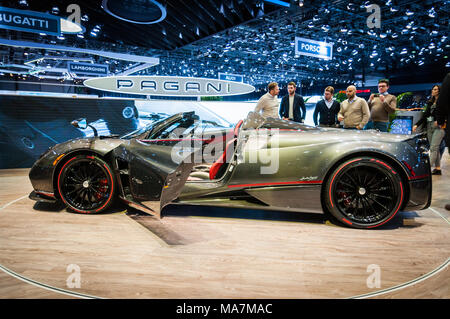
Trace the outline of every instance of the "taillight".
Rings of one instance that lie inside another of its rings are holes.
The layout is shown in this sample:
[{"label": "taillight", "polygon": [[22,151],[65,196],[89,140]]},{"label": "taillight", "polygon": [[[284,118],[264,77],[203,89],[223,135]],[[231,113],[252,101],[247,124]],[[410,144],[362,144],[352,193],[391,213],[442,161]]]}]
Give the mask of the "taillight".
[{"label": "taillight", "polygon": [[406,161],[402,161],[402,162],[408,169],[412,177],[414,177],[416,175],[413,169]]},{"label": "taillight", "polygon": [[423,138],[418,138],[416,141],[416,148],[419,152],[423,154],[427,153],[428,154],[430,146],[427,138],[421,137]]}]

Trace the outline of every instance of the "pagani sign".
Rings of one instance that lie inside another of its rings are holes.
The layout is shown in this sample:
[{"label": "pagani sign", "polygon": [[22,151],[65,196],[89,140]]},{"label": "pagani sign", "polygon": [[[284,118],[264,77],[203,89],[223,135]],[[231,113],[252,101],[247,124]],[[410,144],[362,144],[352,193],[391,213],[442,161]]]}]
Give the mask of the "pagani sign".
[{"label": "pagani sign", "polygon": [[188,97],[205,96],[225,96],[246,94],[255,91],[254,87],[248,84],[230,81],[203,78],[181,77],[159,76],[113,76],[109,77],[93,78],[84,81],[84,85],[91,88],[109,92],[144,95],[167,96],[184,96]]}]

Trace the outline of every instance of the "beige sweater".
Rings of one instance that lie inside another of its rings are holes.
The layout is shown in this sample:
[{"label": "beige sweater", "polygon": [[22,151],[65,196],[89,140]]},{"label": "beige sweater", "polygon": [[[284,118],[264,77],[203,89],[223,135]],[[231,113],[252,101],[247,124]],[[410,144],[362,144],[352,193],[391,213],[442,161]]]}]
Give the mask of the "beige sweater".
[{"label": "beige sweater", "polygon": [[356,96],[355,97],[350,104],[348,99],[347,99],[341,103],[340,111],[338,114],[338,118],[343,116],[344,120],[344,128],[354,128],[358,126],[362,129],[368,122],[370,115],[370,111],[367,102],[363,99]]},{"label": "beige sweater", "polygon": [[279,105],[278,101],[277,96],[273,96],[269,93],[268,92],[262,96],[261,97],[257,103],[257,104],[254,111],[258,113],[262,112],[262,116],[265,118],[271,117],[274,118],[279,118]]},{"label": "beige sweater", "polygon": [[389,122],[389,114],[395,112],[396,107],[397,103],[397,100],[395,96],[390,94],[386,94],[384,102],[381,102],[381,99],[378,97],[374,97],[371,101],[367,102],[371,112],[370,120],[380,122]]}]

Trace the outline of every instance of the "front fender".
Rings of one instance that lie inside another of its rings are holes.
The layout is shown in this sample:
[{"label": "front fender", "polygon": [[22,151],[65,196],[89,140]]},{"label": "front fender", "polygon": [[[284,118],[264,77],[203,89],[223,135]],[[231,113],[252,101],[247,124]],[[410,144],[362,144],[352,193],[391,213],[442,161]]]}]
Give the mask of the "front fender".
[{"label": "front fender", "polygon": [[124,142],[122,140],[109,138],[105,139],[97,138],[81,138],[68,141],[54,146],[44,153],[34,164],[30,170],[29,177],[31,183],[35,191],[53,194],[54,192],[54,179],[61,164],[72,155],[78,152],[87,151],[95,153],[101,156],[105,155]]}]

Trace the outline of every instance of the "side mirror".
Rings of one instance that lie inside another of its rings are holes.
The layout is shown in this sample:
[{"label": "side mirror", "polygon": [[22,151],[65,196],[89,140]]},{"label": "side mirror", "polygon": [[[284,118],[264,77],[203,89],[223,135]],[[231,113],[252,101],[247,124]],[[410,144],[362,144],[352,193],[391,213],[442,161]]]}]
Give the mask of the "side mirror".
[{"label": "side mirror", "polygon": [[86,129],[88,125],[87,126],[87,122],[86,118],[80,118],[82,119],[74,120],[70,124],[77,128],[84,129]]}]

